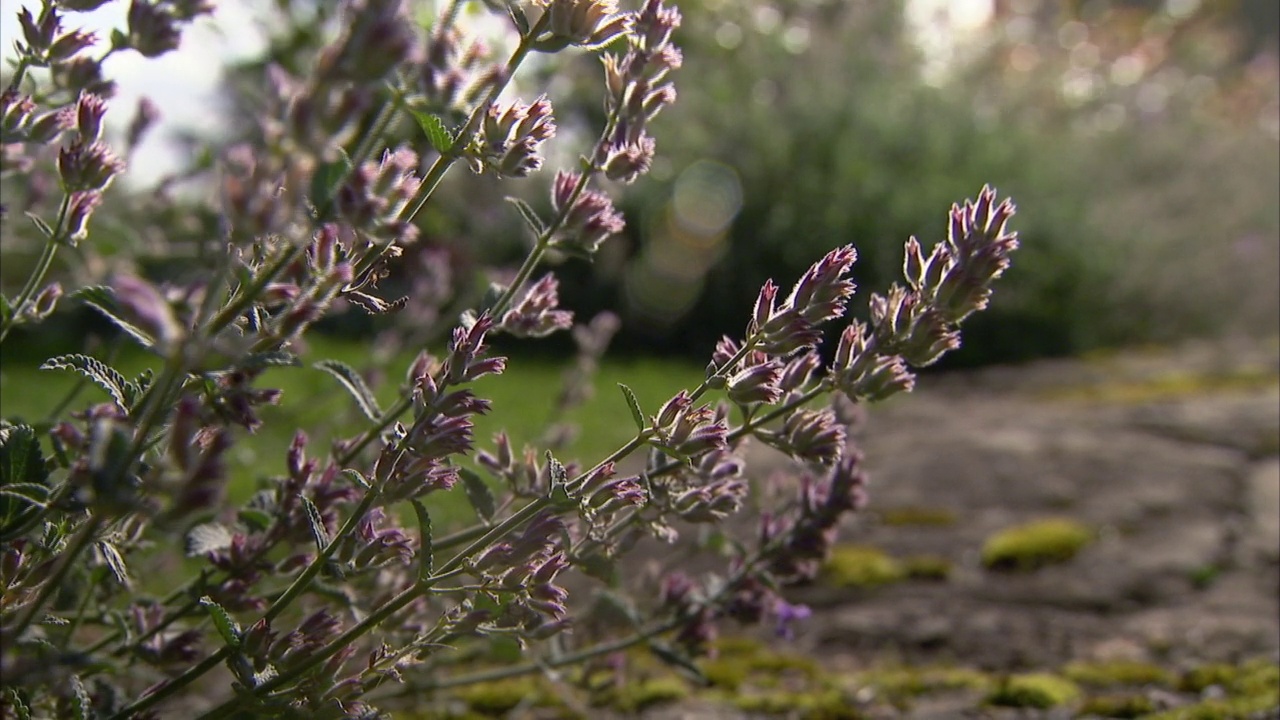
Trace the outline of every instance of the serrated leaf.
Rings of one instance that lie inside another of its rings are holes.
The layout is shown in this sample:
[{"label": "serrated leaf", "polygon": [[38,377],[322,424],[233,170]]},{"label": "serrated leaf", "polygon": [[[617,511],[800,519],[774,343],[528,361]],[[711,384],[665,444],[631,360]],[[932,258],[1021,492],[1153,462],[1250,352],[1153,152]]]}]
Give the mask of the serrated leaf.
[{"label": "serrated leaf", "polygon": [[269,351],[265,352],[250,353],[237,365],[244,369],[254,370],[269,367],[295,367],[300,366],[301,362],[297,355],[286,351]]},{"label": "serrated leaf", "polygon": [[104,389],[122,410],[129,411],[132,398],[137,393],[137,388],[127,381],[123,375],[108,365],[92,357],[79,354],[70,354],[49,358],[38,368],[42,370],[68,370],[79,373]]},{"label": "serrated leaf", "polygon": [[430,577],[433,571],[433,531],[431,519],[424,505],[414,497],[411,501],[417,517],[420,535],[420,546],[418,551],[419,561],[419,580],[424,580]]},{"label": "serrated leaf", "polygon": [[16,720],[31,720],[30,709],[22,699],[15,688],[11,687],[5,687],[3,692],[6,705],[14,711]]},{"label": "serrated leaf", "polygon": [[642,432],[646,430],[647,426],[641,406],[637,397],[633,391],[625,384],[618,383],[630,410],[634,422],[638,431]]},{"label": "serrated leaf", "polygon": [[185,538],[185,554],[189,557],[201,556],[230,547],[234,536],[227,527],[219,523],[205,523],[193,527]]},{"label": "serrated leaf", "polygon": [[111,543],[103,541],[97,541],[96,546],[108,568],[120,584],[129,589],[132,585],[124,559],[117,548]]},{"label": "serrated leaf", "polygon": [[72,700],[71,704],[72,716],[78,720],[91,720],[94,714],[92,708],[92,704],[90,696],[82,681],[78,675],[71,675]]},{"label": "serrated leaf", "polygon": [[156,343],[155,339],[147,332],[120,317],[113,290],[106,286],[97,285],[82,288],[71,294],[100,313],[121,330],[138,342],[145,348],[152,348]]},{"label": "serrated leaf", "polygon": [[545,455],[548,469],[550,498],[553,503],[564,506],[573,503],[567,491],[567,471],[563,464],[556,459],[549,449]]},{"label": "serrated leaf", "polygon": [[37,508],[27,496],[35,492],[29,486],[47,486],[49,470],[33,428],[26,425],[0,426],[0,487],[9,491],[0,496],[0,530],[11,529]]},{"label": "serrated leaf", "polygon": [[453,143],[453,139],[451,134],[440,117],[417,108],[409,107],[409,111],[418,123],[430,143],[435,150],[443,155],[451,150]]},{"label": "serrated leaf", "polygon": [[303,496],[301,499],[315,542],[319,551],[323,551],[328,545],[330,541],[328,533],[323,521],[321,513],[310,498]]},{"label": "serrated leaf", "polygon": [[535,236],[540,237],[546,232],[546,226],[531,207],[524,201],[516,197],[508,196],[504,199],[516,209]]},{"label": "serrated leaf", "polygon": [[228,646],[238,648],[240,644],[240,630],[237,624],[221,605],[207,595],[200,598],[199,604],[205,607],[218,632]]},{"label": "serrated leaf", "polygon": [[335,160],[324,163],[316,170],[312,177],[309,197],[312,204],[323,217],[342,182],[348,177],[353,167],[353,163],[347,154],[339,148],[339,157]]},{"label": "serrated leaf", "polygon": [[704,686],[710,684],[704,673],[688,656],[663,642],[652,639],[648,644],[649,649],[659,660],[672,667],[691,680]]},{"label": "serrated leaf", "polygon": [[359,486],[367,490],[371,488],[370,483],[362,474],[355,470],[350,468],[346,468],[341,472]]},{"label": "serrated leaf", "polygon": [[371,420],[378,420],[382,412],[376,400],[364,380],[353,368],[337,360],[323,360],[313,364],[315,368],[322,370],[332,375],[339,380],[355,399],[362,412]]},{"label": "serrated leaf", "polygon": [[468,468],[458,468],[458,473],[463,482],[464,490],[479,518],[486,522],[490,521],[496,513],[496,501],[489,487],[479,475]]}]

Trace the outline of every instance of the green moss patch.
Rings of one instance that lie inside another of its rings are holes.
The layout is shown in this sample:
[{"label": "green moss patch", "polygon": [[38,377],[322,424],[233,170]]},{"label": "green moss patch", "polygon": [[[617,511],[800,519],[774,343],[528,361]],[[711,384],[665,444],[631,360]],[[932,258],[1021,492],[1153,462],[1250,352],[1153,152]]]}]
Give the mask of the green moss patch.
[{"label": "green moss patch", "polygon": [[1182,398],[1213,393],[1265,390],[1280,385],[1280,377],[1274,370],[1259,368],[1243,368],[1222,373],[1170,373],[1146,379],[1112,382],[1054,390],[1046,394],[1046,399],[1055,400],[1135,404]]},{"label": "green moss patch", "polygon": [[1047,673],[1030,673],[1010,676],[1004,679],[987,695],[985,702],[990,705],[1009,707],[1047,709],[1071,703],[1080,697],[1080,692],[1075,683],[1063,677]]},{"label": "green moss patch", "polygon": [[687,683],[677,677],[658,677],[625,684],[610,698],[609,705],[626,712],[638,712],[653,706],[683,700],[691,694]]},{"label": "green moss patch", "polygon": [[558,705],[559,701],[545,691],[535,679],[526,677],[482,683],[467,688],[458,694],[470,711],[485,716],[502,716],[521,705],[543,707]]},{"label": "green moss patch", "polygon": [[798,717],[804,720],[857,720],[862,717],[855,709],[851,698],[846,697],[836,689],[797,692],[793,691],[779,691],[757,694],[734,695],[730,700],[732,705],[747,713],[783,716],[790,718]]},{"label": "green moss patch", "polygon": [[915,698],[934,693],[964,691],[984,693],[991,689],[992,681],[988,675],[974,669],[938,666],[934,667],[885,667],[859,674],[856,679],[856,685],[874,688],[879,697],[900,708],[908,707]]},{"label": "green moss patch", "polygon": [[1033,522],[1003,530],[989,537],[982,548],[982,561],[985,566],[992,569],[1026,571],[1031,571],[1050,564],[1064,562],[1072,558],[1094,538],[1093,532],[1081,523],[1065,518],[1052,518]]},{"label": "green moss patch", "polygon": [[901,563],[906,577],[912,579],[934,581],[946,581],[950,576],[953,564],[947,559],[939,556],[929,555],[918,555],[904,558]]},{"label": "green moss patch", "polygon": [[919,527],[949,527],[955,525],[957,521],[957,515],[950,509],[913,506],[900,507],[883,509],[879,511],[878,516],[881,523],[890,526]]},{"label": "green moss patch", "polygon": [[1171,688],[1175,683],[1175,674],[1154,664],[1134,661],[1109,661],[1107,662],[1071,662],[1062,669],[1062,675],[1078,684],[1099,687],[1134,686],[1153,685]]},{"label": "green moss patch", "polygon": [[714,659],[701,661],[700,666],[705,676],[712,686],[732,691],[745,687],[774,688],[782,686],[799,687],[820,683],[822,673],[818,663],[811,658],[794,653],[773,651],[763,644],[749,638],[727,638],[716,643],[717,655]]},{"label": "green moss patch", "polygon": [[840,587],[871,588],[899,581],[906,576],[906,571],[898,561],[880,549],[868,546],[852,545],[844,545],[835,548],[824,569],[826,578],[831,584]]}]

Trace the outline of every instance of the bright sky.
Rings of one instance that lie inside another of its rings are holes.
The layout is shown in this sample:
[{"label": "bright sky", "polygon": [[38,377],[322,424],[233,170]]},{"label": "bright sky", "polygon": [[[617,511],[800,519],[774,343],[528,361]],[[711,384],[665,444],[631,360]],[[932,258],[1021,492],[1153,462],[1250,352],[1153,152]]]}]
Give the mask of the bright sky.
[{"label": "bright sky", "polygon": [[[147,95],[161,110],[161,122],[138,150],[137,164],[125,176],[131,184],[145,186],[183,165],[173,134],[178,128],[205,132],[217,129],[221,120],[216,95],[223,63],[233,58],[251,56],[260,50],[265,41],[253,19],[253,7],[261,7],[263,0],[218,0],[214,18],[203,18],[185,32],[180,49],[151,61],[131,52],[109,57],[104,74],[118,82],[118,94],[111,101],[107,119],[109,127],[120,133],[133,117],[140,96]],[[908,19],[915,28],[920,45],[936,69],[946,64],[955,49],[955,39],[982,26],[991,16],[993,0],[908,0]],[[105,48],[112,28],[124,28],[128,1],[118,0],[90,13],[70,13],[67,27],[80,27],[98,33],[100,48]],[[23,6],[38,12],[40,0],[6,1],[0,15],[0,56],[13,58],[13,43],[22,36],[16,13]]]},{"label": "bright sky", "polygon": [[[110,102],[107,118],[109,128],[121,133],[133,117],[140,97],[147,96],[160,107],[161,123],[138,149],[138,163],[123,176],[133,183],[145,185],[182,166],[172,134],[179,128],[207,131],[217,129],[219,121],[216,93],[220,79],[222,64],[229,59],[252,55],[261,49],[264,41],[244,0],[220,0],[213,19],[202,18],[186,31],[179,49],[154,60],[130,52],[114,55],[106,61],[104,75],[117,81],[119,91]],[[99,38],[94,52],[102,53],[108,45],[111,29],[127,27],[125,19],[128,2],[118,0],[90,13],[68,13],[66,28],[81,28],[95,32]],[[13,44],[23,36],[16,16],[20,8],[28,7],[37,15],[40,5],[39,0],[23,0],[18,3],[5,2],[0,17],[0,42],[5,60],[14,57]]]}]

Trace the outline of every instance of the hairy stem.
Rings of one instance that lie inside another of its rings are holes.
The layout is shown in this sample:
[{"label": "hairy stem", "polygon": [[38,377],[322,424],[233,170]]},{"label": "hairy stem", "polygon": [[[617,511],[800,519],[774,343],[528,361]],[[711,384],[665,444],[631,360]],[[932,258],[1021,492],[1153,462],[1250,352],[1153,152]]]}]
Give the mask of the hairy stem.
[{"label": "hairy stem", "polygon": [[10,331],[20,320],[23,312],[40,287],[53,263],[58,248],[63,242],[64,225],[70,204],[70,194],[64,194],[53,231],[47,238],[36,265],[24,286],[12,305],[11,314],[0,331],[0,343],[6,338]]}]

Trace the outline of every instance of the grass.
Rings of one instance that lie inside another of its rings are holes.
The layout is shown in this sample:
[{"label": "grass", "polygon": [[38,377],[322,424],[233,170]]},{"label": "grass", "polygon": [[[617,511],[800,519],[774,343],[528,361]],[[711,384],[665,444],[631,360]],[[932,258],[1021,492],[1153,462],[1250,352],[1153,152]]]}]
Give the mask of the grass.
[{"label": "grass", "polygon": [[[237,428],[237,441],[228,458],[231,477],[229,496],[236,504],[246,501],[267,477],[283,473],[285,453],[296,429],[302,428],[310,437],[309,455],[321,456],[333,440],[353,436],[369,423],[333,377],[311,366],[320,359],[337,359],[361,370],[367,363],[368,350],[362,343],[319,336],[310,339],[300,367],[271,368],[261,375],[255,387],[282,389],[281,405],[260,409],[264,424],[256,435]],[[578,458],[592,464],[629,440],[635,426],[617,383],[625,383],[634,391],[646,413],[653,413],[680,388],[693,388],[702,378],[702,368],[680,361],[629,358],[602,362],[594,396],[570,412],[566,420],[581,427],[575,443],[556,454],[563,462]],[[473,391],[493,402],[492,412],[478,420],[475,433],[476,448],[492,447],[492,436],[505,427],[518,452],[526,443],[537,443],[554,420],[549,414],[562,385],[561,377],[568,364],[543,357],[512,357],[504,375],[482,378],[473,385]],[[78,382],[75,373],[37,370],[45,356],[28,353],[6,353],[0,360],[0,417],[34,423],[41,422]],[[471,518],[460,490],[430,498],[431,511],[446,525]],[[384,408],[392,402],[412,355],[405,354],[390,362],[388,380],[373,390]],[[128,377],[160,364],[157,359],[133,348],[123,349],[114,365]],[[105,392],[89,382],[69,408],[75,411],[110,399]],[[106,352],[90,353],[103,360]]]}]

